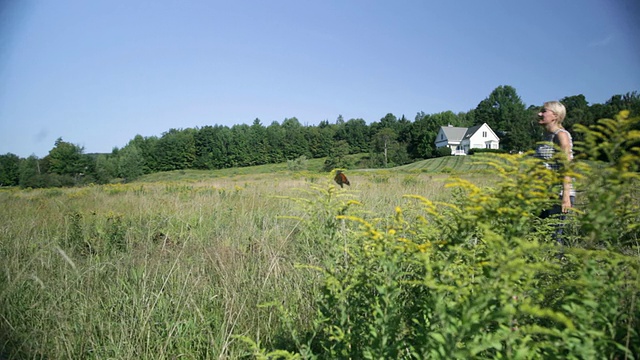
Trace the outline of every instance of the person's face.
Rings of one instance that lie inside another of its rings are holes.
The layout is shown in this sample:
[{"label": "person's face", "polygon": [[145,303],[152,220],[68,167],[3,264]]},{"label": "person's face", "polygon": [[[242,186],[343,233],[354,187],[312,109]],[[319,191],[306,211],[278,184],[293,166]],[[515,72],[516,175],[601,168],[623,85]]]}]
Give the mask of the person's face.
[{"label": "person's face", "polygon": [[539,124],[542,125],[546,125],[553,122],[557,120],[557,115],[552,111],[544,107],[543,107],[539,113],[538,112],[539,120]]}]

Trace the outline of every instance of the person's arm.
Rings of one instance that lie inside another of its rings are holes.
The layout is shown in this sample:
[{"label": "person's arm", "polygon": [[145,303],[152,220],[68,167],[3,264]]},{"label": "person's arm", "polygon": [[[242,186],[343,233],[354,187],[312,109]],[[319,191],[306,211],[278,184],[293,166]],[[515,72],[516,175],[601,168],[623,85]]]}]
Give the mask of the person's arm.
[{"label": "person's arm", "polygon": [[[571,184],[572,180],[570,176],[565,176],[563,180],[562,212],[566,214],[571,207],[572,207],[570,199],[571,189]],[[560,131],[557,135],[560,146],[567,158],[567,161],[571,161],[571,141],[568,134],[566,132]]]}]

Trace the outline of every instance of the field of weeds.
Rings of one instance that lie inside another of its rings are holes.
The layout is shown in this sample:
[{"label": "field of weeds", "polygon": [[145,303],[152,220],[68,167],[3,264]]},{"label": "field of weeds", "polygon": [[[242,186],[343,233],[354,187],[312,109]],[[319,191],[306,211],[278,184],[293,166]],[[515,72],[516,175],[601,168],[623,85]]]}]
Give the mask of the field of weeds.
[{"label": "field of weeds", "polygon": [[[301,223],[309,214],[299,201],[337,207],[346,198],[359,202],[360,213],[387,214],[404,202],[403,194],[415,194],[436,200],[448,199],[451,191],[444,186],[450,175],[386,171],[348,172],[352,186],[341,189],[333,182],[330,174],[305,172],[297,173],[284,170],[279,172],[220,175],[206,172],[174,173],[173,179],[66,189],[0,190],[1,285],[0,290],[0,350],[13,358],[171,358],[188,354],[188,358],[232,358],[238,356],[236,335],[243,335],[262,342],[271,342],[283,325],[272,308],[264,308],[261,304],[275,301],[304,313],[311,311],[310,293],[317,284],[317,273],[296,269],[296,264],[317,265],[326,260],[327,249],[304,233]],[[470,175],[475,182],[491,182],[487,175]]]},{"label": "field of weeds", "polygon": [[[482,168],[461,170],[471,164],[463,157],[431,160],[395,169],[346,171],[352,186],[339,187],[330,173],[269,168],[215,171],[181,171],[149,175],[134,183],[59,189],[0,189],[0,358],[15,359],[226,359],[247,358],[270,359],[405,358],[409,359],[492,358],[637,358],[640,351],[640,273],[637,150],[621,154],[626,137],[594,136],[591,157],[568,164],[563,173],[551,172],[527,155],[499,155],[484,158]],[[582,197],[563,223],[563,245],[557,241],[558,220],[538,216],[557,196],[553,186],[565,175],[573,177]],[[634,140],[637,133],[615,130],[627,126],[622,116],[608,127]],[[596,160],[614,149],[611,162]]]}]

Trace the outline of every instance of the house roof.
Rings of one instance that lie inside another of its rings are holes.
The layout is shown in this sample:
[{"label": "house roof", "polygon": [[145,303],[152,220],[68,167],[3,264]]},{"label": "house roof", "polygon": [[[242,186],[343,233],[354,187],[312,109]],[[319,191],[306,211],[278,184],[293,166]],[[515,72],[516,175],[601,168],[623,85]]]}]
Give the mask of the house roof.
[{"label": "house roof", "polygon": [[468,139],[475,134],[475,132],[483,125],[477,125],[467,129],[466,133],[464,135],[463,139]]},{"label": "house roof", "polygon": [[441,128],[446,137],[449,141],[459,141],[463,139],[468,130],[468,128],[460,127],[446,126],[442,126]]},{"label": "house roof", "polygon": [[[468,139],[474,135],[484,124],[480,124],[482,125],[477,125],[469,128],[448,126],[442,126],[441,128],[446,137],[448,141],[452,141],[454,142]],[[486,126],[491,130],[490,127]]]}]

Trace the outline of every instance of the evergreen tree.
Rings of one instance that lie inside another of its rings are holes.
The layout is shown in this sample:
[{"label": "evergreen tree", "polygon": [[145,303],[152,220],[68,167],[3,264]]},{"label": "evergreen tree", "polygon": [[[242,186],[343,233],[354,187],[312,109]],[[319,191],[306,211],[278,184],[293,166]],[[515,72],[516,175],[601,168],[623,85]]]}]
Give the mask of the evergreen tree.
[{"label": "evergreen tree", "polygon": [[249,141],[251,145],[250,147],[251,153],[250,159],[250,163],[254,165],[258,165],[267,164],[269,161],[269,144],[267,138],[266,132],[266,128],[263,126],[258,118],[256,118],[250,128]]},{"label": "evergreen tree", "polygon": [[286,130],[276,121],[274,121],[267,127],[266,132],[270,151],[269,153],[270,159],[270,163],[278,163],[286,161],[284,150],[285,144]]},{"label": "evergreen tree", "polygon": [[297,118],[294,117],[283,120],[282,127],[285,131],[284,145],[283,152],[286,159],[291,160],[303,155],[310,157],[308,143],[305,134],[305,130],[299,122]]},{"label": "evergreen tree", "polygon": [[194,163],[194,168],[205,169],[219,169],[231,167],[229,163],[228,149],[231,143],[231,132],[229,128],[221,125],[214,126],[206,126],[198,130],[194,135],[194,139],[196,151],[196,159]]},{"label": "evergreen tree", "polygon": [[311,127],[307,129],[307,139],[309,146],[309,151],[312,158],[317,158],[329,156],[332,150],[334,143],[334,129],[331,127]]},{"label": "evergreen tree", "polygon": [[231,167],[240,167],[252,165],[251,160],[251,154],[253,146],[249,136],[249,126],[245,124],[235,124],[231,129],[230,143],[227,150],[228,150],[227,155]]},{"label": "evergreen tree", "polygon": [[337,168],[347,168],[352,164],[349,164],[346,157],[350,152],[350,147],[346,140],[338,140],[333,143],[331,147],[323,168],[326,171],[331,171]]}]

